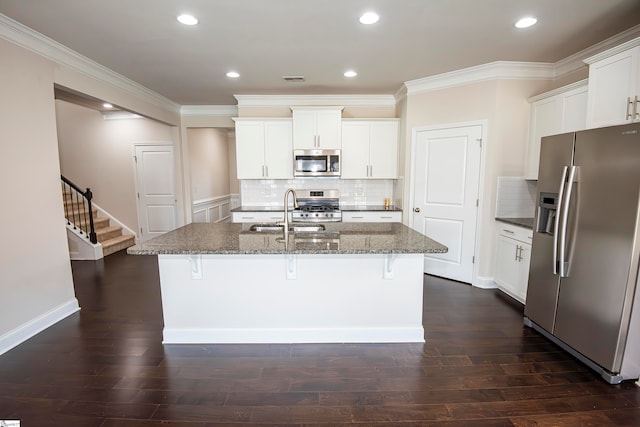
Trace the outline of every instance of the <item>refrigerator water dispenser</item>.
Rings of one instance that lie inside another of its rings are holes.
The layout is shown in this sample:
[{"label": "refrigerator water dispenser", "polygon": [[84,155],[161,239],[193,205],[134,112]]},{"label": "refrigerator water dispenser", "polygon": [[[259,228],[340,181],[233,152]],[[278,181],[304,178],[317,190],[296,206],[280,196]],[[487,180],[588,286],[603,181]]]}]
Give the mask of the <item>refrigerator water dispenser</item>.
[{"label": "refrigerator water dispenser", "polygon": [[557,203],[558,193],[541,193],[539,202],[536,228],[536,232],[553,235],[555,231],[555,223],[557,207]]}]

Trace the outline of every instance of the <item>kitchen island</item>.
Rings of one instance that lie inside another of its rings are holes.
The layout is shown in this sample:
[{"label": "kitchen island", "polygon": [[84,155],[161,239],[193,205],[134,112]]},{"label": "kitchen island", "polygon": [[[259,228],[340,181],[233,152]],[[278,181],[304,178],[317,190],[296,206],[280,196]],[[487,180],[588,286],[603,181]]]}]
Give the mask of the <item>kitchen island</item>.
[{"label": "kitchen island", "polygon": [[193,223],[128,249],[130,255],[158,255],[164,322],[163,343],[278,343],[325,342],[423,342],[422,311],[423,261],[425,253],[440,253],[448,251],[446,247],[400,223],[326,223],[320,232],[301,231],[288,233],[285,240],[283,231],[252,231],[250,224],[221,223],[213,224]]}]

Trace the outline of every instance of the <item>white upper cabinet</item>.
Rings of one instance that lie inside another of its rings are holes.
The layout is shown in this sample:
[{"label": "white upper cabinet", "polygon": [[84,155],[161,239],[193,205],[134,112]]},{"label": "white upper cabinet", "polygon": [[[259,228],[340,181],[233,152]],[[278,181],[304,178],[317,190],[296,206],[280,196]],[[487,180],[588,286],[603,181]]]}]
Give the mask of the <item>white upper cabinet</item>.
[{"label": "white upper cabinet", "polygon": [[587,114],[587,127],[594,128],[629,123],[640,120],[640,37],[631,41],[585,60],[589,64],[589,92]]},{"label": "white upper cabinet", "polygon": [[587,91],[587,81],[585,80],[530,98],[530,124],[525,179],[538,179],[538,172],[541,137],[586,129]]},{"label": "white upper cabinet", "polygon": [[363,120],[355,119],[345,119],[342,123],[342,155],[341,159],[342,167],[341,178],[348,179],[397,179],[398,148],[398,119]]},{"label": "white upper cabinet", "polygon": [[237,175],[238,179],[293,179],[292,123],[290,119],[236,119],[236,147]]},{"label": "white upper cabinet", "polygon": [[291,107],[293,124],[293,145],[295,149],[341,149],[341,124],[343,107]]}]

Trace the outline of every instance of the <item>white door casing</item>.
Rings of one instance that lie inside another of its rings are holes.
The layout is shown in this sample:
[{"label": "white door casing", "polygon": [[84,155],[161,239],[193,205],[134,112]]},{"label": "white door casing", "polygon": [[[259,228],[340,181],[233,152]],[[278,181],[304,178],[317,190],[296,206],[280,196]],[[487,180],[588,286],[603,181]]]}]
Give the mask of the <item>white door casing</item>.
[{"label": "white door casing", "polygon": [[177,220],[177,202],[175,190],[175,169],[173,145],[163,145],[135,144],[134,149],[134,157],[136,184],[138,221],[140,229],[139,241],[144,241],[163,234],[176,228]]},{"label": "white door casing", "polygon": [[482,159],[482,141],[484,128],[484,124],[470,124],[452,125],[435,128],[417,128],[413,130],[412,141],[413,158],[412,181],[413,185],[410,222],[411,227],[448,247],[447,254],[431,254],[425,256],[425,273],[436,275],[467,283],[473,283],[479,200],[480,175]]}]

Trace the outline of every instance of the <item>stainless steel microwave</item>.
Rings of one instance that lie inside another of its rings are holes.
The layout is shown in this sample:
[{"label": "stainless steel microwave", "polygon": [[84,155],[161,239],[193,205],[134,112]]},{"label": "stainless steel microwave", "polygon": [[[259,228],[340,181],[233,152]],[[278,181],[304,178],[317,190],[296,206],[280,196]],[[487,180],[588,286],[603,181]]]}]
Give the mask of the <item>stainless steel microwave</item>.
[{"label": "stainless steel microwave", "polygon": [[294,175],[298,177],[310,176],[312,177],[327,176],[331,176],[335,177],[340,176],[340,150],[329,150],[310,149],[306,150],[294,150]]}]

